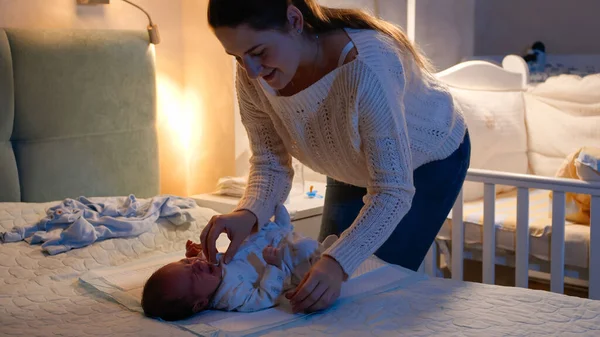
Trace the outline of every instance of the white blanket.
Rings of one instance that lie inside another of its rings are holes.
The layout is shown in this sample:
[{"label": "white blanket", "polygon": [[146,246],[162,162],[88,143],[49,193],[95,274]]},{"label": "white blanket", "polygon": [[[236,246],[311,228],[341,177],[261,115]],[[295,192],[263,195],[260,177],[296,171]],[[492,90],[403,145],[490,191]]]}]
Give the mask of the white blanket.
[{"label": "white blanket", "polygon": [[32,244],[42,243],[42,248],[51,255],[62,253],[71,249],[87,246],[97,241],[119,237],[136,236],[149,231],[159,218],[164,218],[176,225],[192,221],[191,216],[182,210],[196,207],[195,200],[171,196],[157,196],[144,202],[138,201],[133,194],[122,200],[115,198],[104,203],[99,202],[95,203],[83,196],[75,200],[66,198],[62,203],[47,209],[45,217],[33,225],[22,227],[14,227],[11,231],[0,233],[0,242],[15,242],[27,239]]}]

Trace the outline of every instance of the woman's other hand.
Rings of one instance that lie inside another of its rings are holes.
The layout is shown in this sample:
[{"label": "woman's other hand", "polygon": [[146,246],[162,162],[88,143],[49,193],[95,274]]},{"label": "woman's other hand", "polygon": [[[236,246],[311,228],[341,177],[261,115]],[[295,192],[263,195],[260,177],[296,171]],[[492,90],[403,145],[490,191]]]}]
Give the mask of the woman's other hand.
[{"label": "woman's other hand", "polygon": [[210,263],[216,263],[217,248],[216,247],[216,241],[221,233],[226,233],[231,242],[225,254],[224,263],[228,263],[235,255],[241,244],[251,233],[256,228],[257,222],[257,218],[251,211],[244,210],[221,215],[213,216],[206,226],[203,230],[200,237],[201,241],[202,251]]},{"label": "woman's other hand", "polygon": [[294,313],[303,312],[313,312],[322,310],[331,306],[338,298],[340,294],[342,284],[345,278],[345,274],[342,268],[336,260],[328,256],[323,256],[320,260],[315,263],[299,285],[296,290],[286,293],[286,298],[290,300]]}]

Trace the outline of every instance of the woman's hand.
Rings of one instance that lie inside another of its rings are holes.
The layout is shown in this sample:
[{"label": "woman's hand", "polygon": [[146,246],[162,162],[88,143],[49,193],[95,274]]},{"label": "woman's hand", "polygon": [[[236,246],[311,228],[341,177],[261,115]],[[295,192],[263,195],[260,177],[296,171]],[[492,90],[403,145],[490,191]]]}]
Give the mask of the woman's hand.
[{"label": "woman's hand", "polygon": [[342,284],[345,278],[345,274],[342,268],[336,260],[328,256],[323,256],[310,270],[296,289],[297,290],[286,293],[286,298],[290,299],[294,313],[303,312],[313,312],[322,310],[331,306],[338,298],[340,294]]},{"label": "woman's hand", "polygon": [[256,228],[257,222],[257,218],[252,212],[245,210],[241,210],[235,212],[221,215],[213,216],[206,226],[203,230],[200,237],[203,252],[207,259],[211,263],[217,263],[216,257],[217,253],[216,245],[216,241],[221,233],[225,232],[231,242],[225,254],[224,263],[228,263],[235,255],[241,244],[251,233]]}]

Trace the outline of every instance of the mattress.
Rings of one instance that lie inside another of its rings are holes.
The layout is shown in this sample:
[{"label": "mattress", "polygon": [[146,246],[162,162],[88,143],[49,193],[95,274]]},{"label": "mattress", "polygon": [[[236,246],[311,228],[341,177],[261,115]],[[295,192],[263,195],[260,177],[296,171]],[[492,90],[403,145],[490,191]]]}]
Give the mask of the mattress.
[{"label": "mattress", "polygon": [[[330,336],[334,335],[355,336],[435,336],[439,335],[486,336],[526,335],[600,336],[600,302],[546,292],[515,288],[509,288],[432,278],[420,274],[381,293],[356,298],[322,313],[308,316],[260,333],[265,336]],[[175,227],[165,222],[158,221],[151,231],[136,237],[112,239],[54,256],[43,256],[40,246],[31,246],[25,242],[0,244],[0,330],[2,335],[46,336],[51,335],[78,336],[105,335],[132,336],[198,336],[194,332],[182,329],[175,325],[147,318],[136,311],[128,309],[103,293],[78,281],[79,277],[91,270],[122,265],[142,259],[170,254],[181,250],[187,239],[195,239],[215,212],[204,207],[190,210],[195,220],[188,225]],[[14,204],[0,203],[0,225],[4,231],[15,225],[30,224],[43,217],[45,208],[55,204]]]},{"label": "mattress", "polygon": [[[551,204],[547,190],[530,190],[529,206],[530,240],[530,256],[543,261],[549,262],[551,249],[551,228],[552,220],[549,212]],[[495,220],[497,253],[503,251],[516,252],[516,191],[498,195],[496,199],[496,213]],[[578,268],[587,269],[589,264],[589,257],[590,227],[565,221],[565,265]],[[465,248],[481,249],[483,242],[483,200],[466,202],[463,209],[465,233]],[[450,241],[452,237],[452,213],[447,220],[438,234],[438,240]]]}]

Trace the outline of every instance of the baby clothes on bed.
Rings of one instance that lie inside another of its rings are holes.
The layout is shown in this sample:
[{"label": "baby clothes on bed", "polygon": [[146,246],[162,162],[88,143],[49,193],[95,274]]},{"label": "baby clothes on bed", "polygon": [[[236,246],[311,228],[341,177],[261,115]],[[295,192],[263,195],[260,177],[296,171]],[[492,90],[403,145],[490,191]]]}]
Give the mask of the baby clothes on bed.
[{"label": "baby clothes on bed", "polygon": [[[332,236],[327,238],[322,245],[313,239],[305,237],[293,231],[289,216],[283,205],[279,205],[276,211],[275,222],[270,222],[261,228],[260,232],[251,236],[240,247],[234,258],[227,264],[223,266],[223,279],[211,301],[210,307],[214,309],[231,311],[250,312],[270,308],[277,304],[280,295],[299,283],[312,265],[320,256],[323,251],[335,241],[336,237]],[[265,263],[261,252],[269,245],[280,248],[282,252],[282,261],[281,268]],[[218,257],[220,262],[223,255],[219,253]]]},{"label": "baby clothes on bed", "polygon": [[160,218],[165,218],[175,225],[179,225],[192,220],[191,214],[182,210],[197,207],[193,199],[170,196],[158,196],[143,202],[136,199],[133,194],[126,198],[115,198],[103,203],[94,203],[90,199],[83,197],[76,199],[66,199],[56,206],[49,208],[46,212],[47,216],[34,225],[23,227],[15,227],[9,232],[0,233],[0,242],[13,242],[26,240],[33,244],[42,243],[42,249],[53,255],[92,244],[96,241],[112,238],[139,235],[150,230],[155,222]]}]

